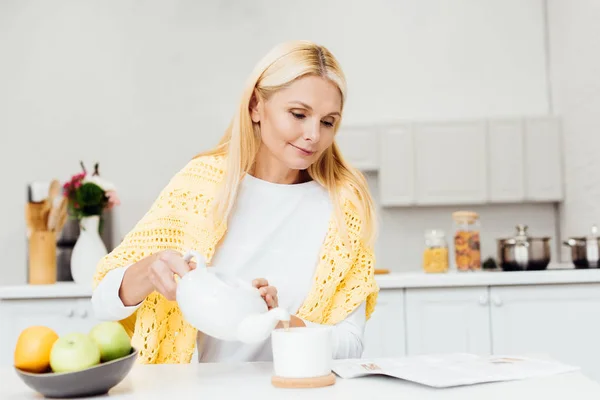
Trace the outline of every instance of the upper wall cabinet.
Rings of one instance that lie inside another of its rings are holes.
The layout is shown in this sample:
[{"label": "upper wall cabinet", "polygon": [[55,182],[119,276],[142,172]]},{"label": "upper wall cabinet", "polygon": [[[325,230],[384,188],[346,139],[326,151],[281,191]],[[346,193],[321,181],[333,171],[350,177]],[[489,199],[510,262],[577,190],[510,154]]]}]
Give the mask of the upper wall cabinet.
[{"label": "upper wall cabinet", "polygon": [[[405,124],[379,129],[379,182],[380,198],[382,206],[439,205],[477,204],[523,202],[554,202],[563,200],[563,170],[560,120],[553,117],[487,120]],[[363,144],[366,154],[375,153],[370,145]]]},{"label": "upper wall cabinet", "polygon": [[379,177],[380,199],[382,206],[433,205],[482,203],[486,201],[486,160],[485,155],[486,137],[485,122],[476,121],[472,122],[432,123],[405,125],[383,129],[380,135],[380,162]]},{"label": "upper wall cabinet", "polygon": [[562,139],[560,122],[558,118],[540,118],[525,120],[525,138],[524,142],[525,156],[525,179],[526,185],[525,200],[532,201],[560,201],[564,198],[563,181],[563,174]]},{"label": "upper wall cabinet", "polygon": [[379,139],[377,131],[369,128],[360,128],[353,127],[349,128],[343,128],[336,134],[336,141],[345,159],[351,163],[355,167],[365,171],[376,171],[379,166]]},{"label": "upper wall cabinet", "polygon": [[417,204],[432,205],[475,203],[482,203],[486,201],[486,168],[485,145],[486,141],[485,126],[484,122],[455,122],[451,123],[435,123],[417,124],[414,128],[415,156],[415,189]]},{"label": "upper wall cabinet", "polygon": [[410,124],[383,129],[380,134],[380,144],[379,148],[380,162],[379,175],[380,201],[383,206],[391,205],[410,205],[416,203],[415,192],[415,158],[414,137]]},{"label": "upper wall cabinet", "polygon": [[519,202],[525,200],[524,147],[524,122],[519,119],[509,119],[505,120],[488,121],[487,161],[488,171],[488,201],[493,202]]},{"label": "upper wall cabinet", "polygon": [[563,200],[562,150],[560,128],[560,121],[553,117],[538,117],[540,118],[496,120],[488,122],[488,147],[487,151],[489,175],[488,188],[489,202],[544,202],[559,201]]}]

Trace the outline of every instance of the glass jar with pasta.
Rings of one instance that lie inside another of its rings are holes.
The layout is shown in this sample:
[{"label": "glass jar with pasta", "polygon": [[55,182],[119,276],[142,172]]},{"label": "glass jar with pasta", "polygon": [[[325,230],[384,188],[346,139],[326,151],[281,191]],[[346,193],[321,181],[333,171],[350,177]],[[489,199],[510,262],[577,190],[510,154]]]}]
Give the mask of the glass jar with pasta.
[{"label": "glass jar with pasta", "polygon": [[478,214],[470,211],[456,211],[452,216],[454,223],[454,257],[457,271],[481,271],[480,233],[480,223]]},{"label": "glass jar with pasta", "polygon": [[448,243],[447,243],[444,231],[440,230],[427,230],[425,233],[425,247],[423,255],[423,268],[426,273],[440,273],[447,272],[449,268],[449,260]]}]

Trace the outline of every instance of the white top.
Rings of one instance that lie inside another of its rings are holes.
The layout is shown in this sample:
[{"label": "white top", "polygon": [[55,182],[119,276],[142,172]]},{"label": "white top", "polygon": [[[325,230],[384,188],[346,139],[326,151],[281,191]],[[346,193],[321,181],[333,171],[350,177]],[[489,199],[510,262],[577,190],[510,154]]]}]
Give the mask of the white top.
[{"label": "white top", "polygon": [[[327,191],[315,181],[295,185],[275,184],[248,175],[242,180],[236,205],[228,222],[228,229],[211,262],[212,266],[223,270],[249,282],[257,278],[266,278],[271,286],[277,287],[279,305],[292,314],[296,314],[312,285],[312,280],[319,258],[319,253],[326,235],[333,208]],[[197,349],[199,362],[271,361],[272,356],[270,339],[257,344],[222,341],[206,335],[199,335]],[[111,270],[100,283],[92,295],[92,303],[96,317],[101,320],[121,320],[132,314],[138,306],[125,307],[118,294],[126,267]],[[362,356],[365,319],[365,306],[364,301],[350,316],[333,328],[333,358],[356,358]],[[305,320],[307,326],[313,324]]]},{"label": "white top", "polygon": [[[317,389],[280,389],[272,386],[271,379],[273,368],[271,363],[201,363],[187,364],[167,364],[149,365],[135,364],[126,378],[109,391],[109,398],[114,400],[197,399],[224,398],[273,400],[288,399],[308,399],[312,400],[329,399],[359,400],[380,399],[459,400],[529,400],[533,399],[554,400],[574,399],[581,400],[596,400],[600,398],[600,386],[580,372],[575,372],[516,381],[483,384],[445,389],[437,389],[398,379],[375,376],[351,379],[338,378],[333,386]],[[26,386],[10,366],[0,367],[0,399],[39,400],[41,396]]]}]

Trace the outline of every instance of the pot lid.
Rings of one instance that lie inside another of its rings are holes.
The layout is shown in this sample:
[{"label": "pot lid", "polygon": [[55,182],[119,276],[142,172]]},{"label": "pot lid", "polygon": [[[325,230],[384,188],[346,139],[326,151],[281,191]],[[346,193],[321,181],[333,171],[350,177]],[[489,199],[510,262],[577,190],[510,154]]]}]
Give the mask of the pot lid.
[{"label": "pot lid", "polygon": [[588,235],[582,236],[577,236],[569,237],[569,240],[577,241],[579,242],[588,240],[591,241],[595,241],[600,240],[600,236],[599,234],[597,225],[594,224],[590,229],[590,231]]},{"label": "pot lid", "polygon": [[547,240],[551,238],[549,237],[531,237],[528,233],[528,226],[523,224],[519,224],[517,225],[516,226],[516,234],[515,236],[504,239],[498,239],[501,240],[510,240],[523,241],[527,241],[531,239],[538,240]]},{"label": "pot lid", "polygon": [[527,231],[529,226],[520,224],[516,226],[517,233],[514,238],[517,239],[527,239],[528,237]]},{"label": "pot lid", "polygon": [[596,240],[598,237],[598,228],[595,224],[591,226],[590,233],[587,237],[587,239]]}]

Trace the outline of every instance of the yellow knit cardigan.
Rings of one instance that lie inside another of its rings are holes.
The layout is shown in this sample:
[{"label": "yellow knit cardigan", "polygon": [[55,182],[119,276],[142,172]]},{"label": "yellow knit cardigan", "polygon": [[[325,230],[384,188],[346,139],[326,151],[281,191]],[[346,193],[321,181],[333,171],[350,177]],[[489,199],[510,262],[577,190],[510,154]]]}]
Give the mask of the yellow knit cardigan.
[{"label": "yellow knit cardigan", "polygon": [[[189,249],[195,249],[202,254],[209,263],[227,229],[225,222],[215,223],[209,218],[210,208],[216,194],[217,187],[224,177],[224,157],[207,156],[193,159],[176,174],[162,191],[149,210],[117,247],[99,262],[93,283],[94,289],[109,270],[136,262],[144,257],[165,249],[173,249],[183,253]],[[314,275],[312,287],[296,315],[306,320],[323,324],[334,324],[341,321],[353,311],[362,301],[366,300],[366,319],[373,313],[379,289],[374,278],[374,255],[372,249],[364,245],[360,238],[361,222],[356,209],[348,200],[344,200],[343,207],[346,230],[349,240],[345,241],[332,216],[327,233],[321,249],[319,262]],[[195,350],[197,331],[183,317],[175,301],[169,301],[157,292],[152,292],[133,315],[121,322],[132,338],[132,345],[140,350],[139,363],[189,363]]]}]

